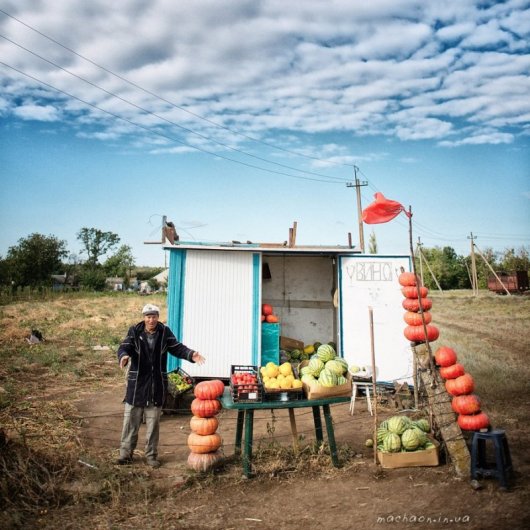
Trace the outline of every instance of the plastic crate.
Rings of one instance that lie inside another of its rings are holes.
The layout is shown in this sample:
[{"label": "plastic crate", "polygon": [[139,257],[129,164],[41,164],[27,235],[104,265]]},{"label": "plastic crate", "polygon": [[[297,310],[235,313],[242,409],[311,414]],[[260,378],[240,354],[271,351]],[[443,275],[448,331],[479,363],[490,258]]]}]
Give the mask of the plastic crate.
[{"label": "plastic crate", "polygon": [[[263,386],[257,366],[247,365],[231,365],[230,384],[230,389],[233,402],[244,403],[261,403],[263,399]],[[233,375],[237,373],[245,373],[247,372],[256,376],[257,382],[250,385],[248,384],[238,384],[233,381]],[[246,388],[250,386],[253,388]]]},{"label": "plastic crate", "polygon": [[[168,373],[168,393],[175,397],[189,391],[193,388],[194,384],[194,379],[186,372],[182,368],[178,367],[176,369]],[[189,383],[186,388],[178,389],[175,383],[171,378],[171,374],[177,374]]]}]

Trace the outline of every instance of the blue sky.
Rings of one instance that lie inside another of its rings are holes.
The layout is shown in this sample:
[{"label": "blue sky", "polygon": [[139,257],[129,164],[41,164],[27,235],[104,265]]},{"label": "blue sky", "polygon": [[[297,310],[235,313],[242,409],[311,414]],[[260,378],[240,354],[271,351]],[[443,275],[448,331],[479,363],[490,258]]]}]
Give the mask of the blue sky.
[{"label": "blue sky", "polygon": [[[128,0],[109,8],[107,1],[1,1],[0,6],[0,173],[0,256],[21,238],[36,232],[65,239],[72,254],[81,250],[75,234],[84,226],[117,233],[142,265],[164,265],[164,254],[160,247],[142,243],[159,238],[162,214],[175,223],[182,240],[282,242],[296,220],[298,244],[346,244],[348,231],[358,244],[356,200],[353,188],[346,187],[358,166],[364,207],[377,191],[412,208],[414,242],[419,236],[426,247],[451,245],[459,254],[468,254],[472,231],[481,250],[530,246],[530,1],[514,0],[505,2],[396,0],[305,2],[235,0],[231,2],[206,1]],[[389,224],[365,226],[365,240],[373,229],[381,253],[408,253],[407,219],[402,216]]]}]

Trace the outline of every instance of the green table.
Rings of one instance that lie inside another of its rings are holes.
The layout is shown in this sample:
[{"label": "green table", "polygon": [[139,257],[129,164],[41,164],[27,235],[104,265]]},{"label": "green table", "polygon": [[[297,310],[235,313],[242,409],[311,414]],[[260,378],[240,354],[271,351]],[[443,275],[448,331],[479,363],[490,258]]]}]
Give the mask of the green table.
[{"label": "green table", "polygon": [[236,427],[235,454],[241,453],[243,428],[245,433],[245,441],[243,455],[243,470],[246,477],[251,477],[251,466],[252,454],[254,410],[266,410],[288,409],[290,415],[292,428],[294,423],[294,409],[312,407],[316,438],[319,444],[323,444],[323,433],[320,409],[322,407],[324,415],[332,462],[335,467],[339,465],[333,425],[330,409],[330,404],[349,402],[352,396],[321,399],[288,401],[268,401],[260,403],[238,403],[233,401],[228,387],[221,398],[222,408],[238,410]]}]

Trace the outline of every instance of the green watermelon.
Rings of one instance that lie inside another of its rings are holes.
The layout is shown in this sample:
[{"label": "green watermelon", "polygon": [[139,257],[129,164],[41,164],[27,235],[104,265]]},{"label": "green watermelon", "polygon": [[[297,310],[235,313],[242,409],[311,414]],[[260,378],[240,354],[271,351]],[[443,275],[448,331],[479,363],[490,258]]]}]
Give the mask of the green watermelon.
[{"label": "green watermelon", "polygon": [[387,435],[389,431],[385,428],[379,427],[377,430],[377,445],[382,444],[383,441],[386,435]]},{"label": "green watermelon", "polygon": [[322,386],[327,387],[332,387],[337,385],[338,378],[336,374],[327,370],[322,370],[320,374],[318,379],[318,383]]},{"label": "green watermelon", "polygon": [[290,352],[290,354],[292,359],[299,359],[302,353],[299,349],[295,349]]},{"label": "green watermelon", "polygon": [[312,370],[310,366],[308,365],[301,368],[300,373],[302,375],[309,375],[313,376]]},{"label": "green watermelon", "polygon": [[336,354],[335,351],[330,345],[324,344],[319,347],[317,351],[317,355],[319,359],[323,361],[325,363],[335,358]]},{"label": "green watermelon", "polygon": [[416,428],[408,428],[402,433],[401,438],[401,442],[404,449],[408,451],[413,451],[417,449],[421,445],[422,439],[419,434],[420,430]]},{"label": "green watermelon", "polygon": [[316,381],[315,377],[313,375],[309,374],[305,374],[301,376],[301,380],[303,384],[304,383],[308,385],[311,385],[311,383],[315,383]]},{"label": "green watermelon", "polygon": [[338,357],[338,356],[333,360],[341,364],[343,368],[343,370],[342,374],[345,374],[348,370],[348,364],[346,360],[341,357]]},{"label": "green watermelon", "polygon": [[325,369],[330,371],[334,373],[338,376],[343,374],[343,366],[339,361],[335,360],[330,360],[325,363]]},{"label": "green watermelon", "polygon": [[339,375],[337,379],[337,385],[339,386],[347,383],[347,379],[342,375]]},{"label": "green watermelon", "polygon": [[388,432],[383,441],[383,450],[386,452],[399,452],[401,448],[401,440],[398,434],[392,432]]},{"label": "green watermelon", "polygon": [[388,421],[388,430],[393,433],[400,435],[408,428],[411,427],[412,422],[408,417],[404,416],[392,416]]},{"label": "green watermelon", "polygon": [[310,369],[312,374],[316,377],[318,377],[321,372],[324,368],[324,362],[318,358],[313,358],[309,360],[308,366]]},{"label": "green watermelon", "polygon": [[315,342],[313,346],[314,346],[315,351],[319,350],[317,349],[323,344],[320,342]]},{"label": "green watermelon", "polygon": [[426,433],[430,432],[430,425],[428,421],[426,419],[422,418],[413,422],[413,425],[417,427]]}]

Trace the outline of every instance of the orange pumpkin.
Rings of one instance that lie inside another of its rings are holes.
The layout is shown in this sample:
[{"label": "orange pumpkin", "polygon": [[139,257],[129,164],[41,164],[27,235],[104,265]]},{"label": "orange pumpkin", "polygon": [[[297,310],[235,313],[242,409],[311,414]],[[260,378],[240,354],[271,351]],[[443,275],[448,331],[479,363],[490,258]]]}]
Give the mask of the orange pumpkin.
[{"label": "orange pumpkin", "polygon": [[194,390],[194,394],[196,398],[206,400],[216,399],[222,395],[224,391],[224,384],[221,380],[215,379],[217,380],[203,381],[196,385]]},{"label": "orange pumpkin", "polygon": [[197,416],[193,416],[190,420],[190,427],[193,432],[200,435],[205,435],[214,434],[218,427],[219,423],[218,419],[214,417],[210,417],[206,418]]},{"label": "orange pumpkin", "polygon": [[[404,331],[404,334],[407,339],[412,342],[425,342],[425,330],[423,325],[419,325],[417,326],[407,326]],[[435,341],[439,336],[439,331],[437,327],[433,325],[426,325],[427,335],[427,339],[430,341]]]},{"label": "orange pumpkin", "polygon": [[191,402],[191,410],[193,415],[205,418],[212,417],[218,414],[221,409],[221,405],[219,401],[215,399],[211,400],[204,400],[196,398]]},{"label": "orange pumpkin", "polygon": [[[415,326],[422,325],[423,321],[420,313],[409,311],[404,314],[404,320],[408,325]],[[432,320],[432,313],[425,311],[423,313],[425,324],[429,324]]]},{"label": "orange pumpkin", "polygon": [[449,394],[453,396],[458,396],[472,393],[474,389],[474,381],[470,374],[465,374],[461,376],[454,379],[448,379],[445,383],[446,389]]},{"label": "orange pumpkin", "polygon": [[[404,297],[417,299],[418,297],[418,288],[415,286],[406,286],[401,289],[401,290]],[[425,298],[427,296],[429,289],[423,286],[422,286],[419,288],[420,296],[421,298]]]},{"label": "orange pumpkin", "polygon": [[465,374],[464,366],[458,363],[453,364],[447,367],[440,367],[440,374],[443,379],[454,379],[461,376]]},{"label": "orange pumpkin", "polygon": [[221,436],[217,433],[212,434],[203,436],[192,432],[188,437],[188,446],[193,453],[209,453],[217,451],[221,445],[222,441]]},{"label": "orange pumpkin", "polygon": [[200,472],[205,472],[211,469],[219,464],[223,458],[222,452],[218,451],[208,453],[197,453],[191,452],[188,457],[187,463],[189,467],[195,471]]},{"label": "orange pumpkin", "polygon": [[398,281],[401,286],[414,286],[417,284],[416,281],[416,277],[414,273],[410,272],[403,272],[398,276]]},{"label": "orange pumpkin", "polygon": [[436,350],[435,354],[435,358],[436,364],[443,367],[447,367],[452,365],[456,363],[457,359],[456,352],[451,348],[443,346]]},{"label": "orange pumpkin", "polygon": [[470,395],[465,395],[457,396],[453,397],[451,404],[452,410],[458,414],[462,414],[467,415],[474,414],[480,412],[481,404],[480,400],[477,395],[472,394]]},{"label": "orange pumpkin", "polygon": [[489,417],[485,413],[481,412],[473,415],[466,415],[460,414],[458,417],[457,422],[461,429],[466,430],[470,430],[475,431],[488,428],[490,424]]},{"label": "orange pumpkin", "polygon": [[[402,302],[402,307],[408,311],[416,312],[420,312],[420,303],[416,297],[416,299],[410,298],[405,298]],[[429,311],[432,307],[432,300],[428,298],[421,298],[421,306],[424,311]]]}]

